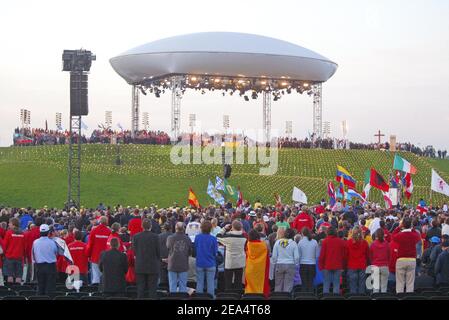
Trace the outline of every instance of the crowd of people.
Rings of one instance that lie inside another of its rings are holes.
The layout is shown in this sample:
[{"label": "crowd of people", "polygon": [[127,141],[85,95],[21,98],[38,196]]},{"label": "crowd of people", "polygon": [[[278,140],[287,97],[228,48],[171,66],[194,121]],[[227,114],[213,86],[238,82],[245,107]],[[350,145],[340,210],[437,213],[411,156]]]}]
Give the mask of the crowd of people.
[{"label": "crowd of people", "polygon": [[[104,295],[123,296],[128,285],[136,285],[138,298],[148,297],[155,298],[158,288],[166,286],[169,292],[209,293],[214,298],[218,291],[242,290],[246,293],[270,295],[271,291],[286,293],[298,288],[305,292],[313,292],[322,285],[323,294],[353,294],[414,292],[417,287],[449,287],[449,218],[448,205],[431,208],[426,213],[412,208],[397,208],[388,211],[375,204],[361,205],[358,201],[352,204],[338,202],[332,208],[323,201],[310,208],[300,204],[269,206],[256,201],[253,205],[247,201],[237,208],[230,204],[201,208],[181,207],[176,204],[169,208],[158,208],[155,204],[144,208],[116,206],[112,208],[101,204],[96,208],[86,208],[62,210],[45,207],[38,209],[1,207],[0,212],[0,286],[7,284],[37,282],[38,294],[45,295],[55,290],[56,283],[65,281],[69,269],[78,268],[80,279],[76,285],[99,285]],[[420,208],[428,206],[421,199]]]},{"label": "crowd of people", "polygon": [[[83,135],[81,137],[81,142],[84,144],[109,144],[113,143],[128,144],[142,144],[163,145],[167,145],[171,143],[169,135],[162,131],[153,131],[139,130],[133,138],[131,131],[127,130],[115,131],[108,129],[99,129],[93,131],[90,137]],[[13,137],[13,144],[17,146],[54,145],[61,145],[69,143],[69,131],[48,130],[42,129],[16,128]],[[79,140],[76,134],[73,138],[75,142]]]},{"label": "crowd of people", "polygon": [[[82,134],[82,143],[86,143],[109,144],[113,143],[128,144],[138,144],[167,145],[171,144],[171,139],[169,135],[162,131],[155,131],[139,130],[133,138],[131,130],[115,131],[111,129],[95,129],[89,138]],[[278,137],[278,144],[280,148],[295,148],[310,149],[314,148],[329,149],[352,149],[375,150],[380,149],[389,150],[390,146],[388,142],[379,145],[376,143],[357,143],[342,139],[330,138],[320,138],[314,139],[313,136],[309,138],[300,139],[293,137]],[[14,145],[49,145],[68,144],[69,131],[48,130],[42,129],[16,128],[14,134],[13,141]],[[443,159],[447,158],[447,150],[436,150],[431,145],[424,148],[419,147],[410,143],[398,143],[395,148],[400,151],[408,151],[420,156]],[[204,145],[219,143],[221,144],[223,138],[222,134],[212,134],[182,133],[176,142],[185,143],[192,143]],[[257,142],[241,134],[233,134],[232,137],[227,136],[226,141],[237,141],[241,144],[247,146],[256,146]],[[77,141],[77,135],[72,138]]]}]

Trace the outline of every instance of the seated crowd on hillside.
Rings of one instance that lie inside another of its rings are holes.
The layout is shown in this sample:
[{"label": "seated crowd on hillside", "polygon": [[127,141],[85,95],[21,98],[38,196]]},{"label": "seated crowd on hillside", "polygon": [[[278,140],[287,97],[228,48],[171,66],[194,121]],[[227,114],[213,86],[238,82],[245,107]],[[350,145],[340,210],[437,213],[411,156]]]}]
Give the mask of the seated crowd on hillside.
[{"label": "seated crowd on hillside", "polygon": [[449,216],[447,204],[424,213],[406,208],[386,211],[374,204],[363,207],[357,202],[351,205],[338,202],[332,209],[323,202],[312,207],[289,205],[275,207],[246,202],[237,209],[229,203],[222,207],[207,207],[199,209],[174,207],[160,209],[154,205],[144,208],[119,206],[112,208],[100,204],[96,209],[82,209],[59,210],[45,207],[40,209],[1,208],[0,213],[0,286],[36,282],[39,294],[46,295],[54,291],[57,282],[64,283],[67,267],[72,264],[63,248],[67,245],[73,264],[78,268],[82,285],[97,285],[105,295],[123,296],[127,286],[136,285],[138,298],[156,298],[157,290],[165,287],[170,292],[187,292],[208,293],[214,298],[218,292],[241,290],[248,294],[261,294],[268,296],[272,292],[290,293],[296,290],[312,294],[322,287],[322,293],[363,295],[373,293],[410,293],[419,288],[449,287]]},{"label": "seated crowd on hillside", "polygon": [[[94,130],[89,138],[82,134],[82,143],[92,143],[109,144],[113,142],[124,144],[141,144],[164,145],[170,144],[170,138],[168,134],[162,131],[150,131],[142,130],[138,131],[134,138],[132,136],[131,131],[127,130],[121,131],[116,131],[105,129],[100,130]],[[69,144],[69,131],[59,131],[55,130],[16,128],[15,131],[13,141],[14,145],[54,145]],[[76,143],[77,139],[76,134],[73,138]]]},{"label": "seated crowd on hillside", "polygon": [[[109,143],[134,144],[169,145],[171,142],[170,136],[166,133],[162,131],[152,131],[140,130],[133,138],[130,130],[115,131],[110,129],[98,129],[93,131],[90,137],[82,136],[82,143],[111,144]],[[278,137],[278,144],[280,148],[296,148],[309,149],[313,148],[330,149],[356,149],[371,150],[382,149],[389,150],[390,147],[388,142],[380,145],[373,143],[356,143],[345,140],[331,138],[315,139],[307,138],[302,140],[294,137]],[[69,131],[65,131],[38,129],[16,128],[13,137],[13,144],[18,146],[43,145],[53,145],[68,144]],[[420,156],[445,159],[447,156],[447,150],[440,150],[436,151],[431,145],[423,149],[410,143],[398,143],[396,147],[398,151],[408,151]],[[178,142],[193,143],[201,143],[202,146],[209,144],[213,144],[222,139],[220,134],[211,135],[207,133],[199,134],[183,133],[178,137]],[[245,146],[258,145],[248,137],[240,134],[231,136],[233,141],[242,141]],[[77,142],[77,135],[72,138]]]}]

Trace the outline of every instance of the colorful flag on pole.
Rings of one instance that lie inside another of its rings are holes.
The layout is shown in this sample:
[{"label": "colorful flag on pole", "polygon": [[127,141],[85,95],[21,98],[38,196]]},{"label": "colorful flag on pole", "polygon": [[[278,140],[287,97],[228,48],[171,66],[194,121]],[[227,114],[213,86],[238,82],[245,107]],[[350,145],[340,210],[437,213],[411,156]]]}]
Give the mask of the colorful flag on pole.
[{"label": "colorful flag on pole", "polygon": [[437,172],[433,169],[432,168],[431,185],[431,190],[445,195],[448,196],[449,196],[449,184],[440,177]]},{"label": "colorful flag on pole", "polygon": [[196,208],[199,208],[200,206],[199,202],[195,194],[192,189],[193,188],[189,188],[188,203],[192,206]]},{"label": "colorful flag on pole", "polygon": [[370,185],[375,188],[376,188],[385,192],[389,192],[389,186],[385,181],[385,180],[375,169],[371,169],[370,180]]},{"label": "colorful flag on pole", "polygon": [[355,189],[356,187],[356,181],[353,177],[346,169],[341,166],[337,165],[336,181],[340,182],[349,187]]},{"label": "colorful flag on pole", "polygon": [[224,180],[217,176],[216,177],[215,189],[218,190],[224,191],[225,190],[224,185]]},{"label": "colorful flag on pole", "polygon": [[410,199],[414,188],[414,186],[410,172],[405,175],[404,181],[405,179],[405,196],[408,198],[406,199]]},{"label": "colorful flag on pole", "polygon": [[417,173],[417,169],[409,162],[403,158],[396,154],[394,160],[394,164],[393,166],[395,170],[399,170],[404,172],[412,174],[416,174]]},{"label": "colorful flag on pole", "polygon": [[363,203],[366,202],[366,199],[360,194],[354,190],[352,189],[348,189],[348,190],[347,194],[352,198],[357,198],[361,199]]},{"label": "colorful flag on pole", "polygon": [[367,170],[365,173],[364,183],[365,185],[364,189],[362,193],[363,199],[364,197],[367,201],[368,200],[370,191],[371,190],[370,179],[370,174],[371,174],[370,170]]},{"label": "colorful flag on pole", "polygon": [[328,188],[329,204],[332,208],[335,205],[336,201],[336,194],[334,186],[332,181],[331,180],[328,184]]},{"label": "colorful flag on pole", "polygon": [[227,197],[231,197],[235,200],[237,201],[238,199],[238,190],[234,187],[229,184],[228,183],[226,178],[224,181],[224,191]]},{"label": "colorful flag on pole", "polygon": [[209,180],[207,191],[207,193],[213,200],[221,205],[224,205],[225,201],[223,195],[217,191],[211,181]]},{"label": "colorful flag on pole", "polygon": [[243,205],[243,195],[241,191],[240,186],[238,186],[238,198],[236,206],[239,207]]},{"label": "colorful flag on pole", "polygon": [[393,207],[392,201],[390,197],[388,192],[384,192],[383,190],[382,195],[383,193],[383,197],[385,201],[385,205],[387,209],[392,209]]}]

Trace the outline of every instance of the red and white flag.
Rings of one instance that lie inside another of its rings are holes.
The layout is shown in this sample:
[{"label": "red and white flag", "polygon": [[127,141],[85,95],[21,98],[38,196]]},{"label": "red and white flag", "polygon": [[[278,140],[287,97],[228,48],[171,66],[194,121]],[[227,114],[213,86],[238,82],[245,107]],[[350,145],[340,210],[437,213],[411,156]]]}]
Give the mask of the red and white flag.
[{"label": "red and white flag", "polygon": [[391,209],[393,208],[393,204],[388,192],[384,192],[383,190],[382,194],[383,192],[383,197],[385,202],[385,206],[387,209]]}]

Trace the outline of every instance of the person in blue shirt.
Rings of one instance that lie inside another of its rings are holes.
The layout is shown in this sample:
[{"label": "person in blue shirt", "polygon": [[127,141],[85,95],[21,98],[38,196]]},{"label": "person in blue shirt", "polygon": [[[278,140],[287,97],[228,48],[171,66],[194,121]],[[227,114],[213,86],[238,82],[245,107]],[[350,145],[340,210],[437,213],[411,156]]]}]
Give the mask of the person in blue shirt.
[{"label": "person in blue shirt", "polygon": [[195,236],[194,247],[196,255],[196,263],[197,285],[196,290],[199,294],[204,292],[204,282],[206,277],[207,285],[207,293],[214,297],[215,297],[215,276],[217,263],[216,260],[218,249],[218,245],[217,238],[211,235],[212,226],[211,222],[206,220],[200,225],[201,233]]},{"label": "person in blue shirt", "polygon": [[46,224],[42,224],[40,227],[40,238],[35,240],[32,247],[32,259],[35,266],[38,285],[38,295],[48,295],[56,290],[57,271],[56,264],[59,249],[55,241],[49,237],[51,232],[50,227]]},{"label": "person in blue shirt", "polygon": [[421,198],[419,202],[419,206],[422,207],[426,207],[426,203],[424,199]]},{"label": "person in blue shirt", "polygon": [[20,227],[21,231],[26,231],[30,222],[33,223],[34,223],[33,217],[32,217],[28,211],[25,211],[23,215],[20,219]]}]

